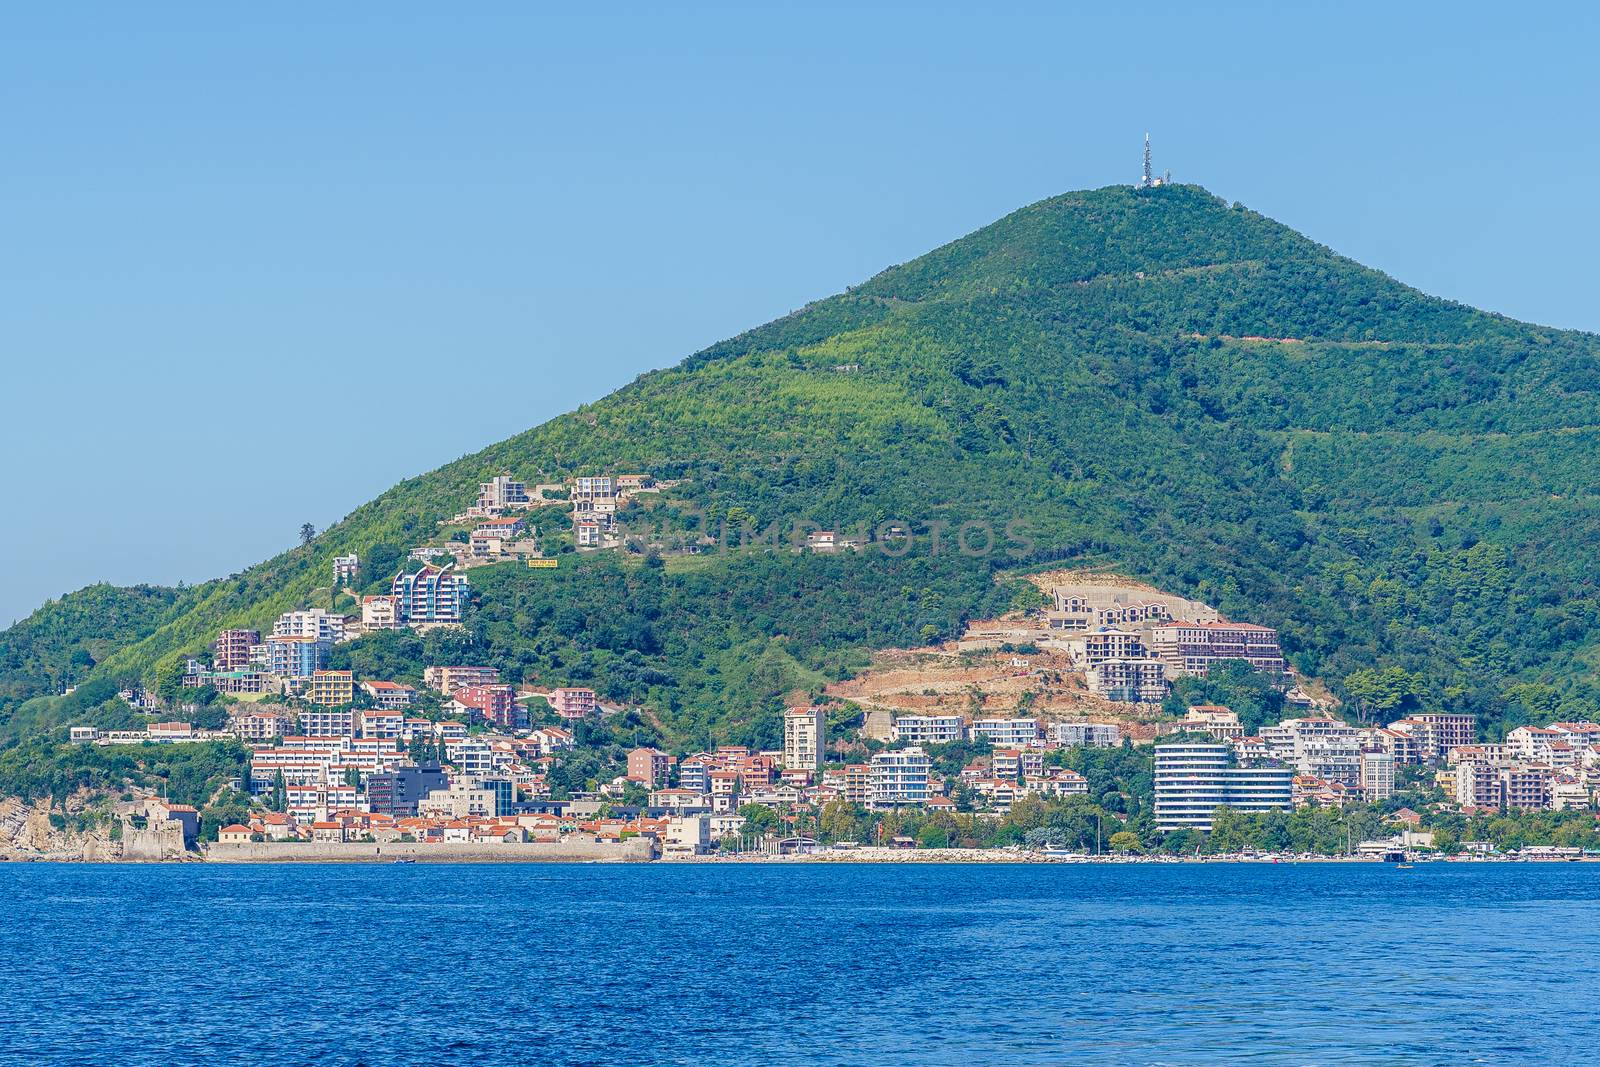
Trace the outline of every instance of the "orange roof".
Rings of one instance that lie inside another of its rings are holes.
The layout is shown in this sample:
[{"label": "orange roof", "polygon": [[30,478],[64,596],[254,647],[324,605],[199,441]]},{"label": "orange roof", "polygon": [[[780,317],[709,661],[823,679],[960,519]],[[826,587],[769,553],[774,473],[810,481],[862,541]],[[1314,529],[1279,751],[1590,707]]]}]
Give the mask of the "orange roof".
[{"label": "orange roof", "polygon": [[221,829],[220,833],[250,833],[250,828],[244,825],[235,823]]}]

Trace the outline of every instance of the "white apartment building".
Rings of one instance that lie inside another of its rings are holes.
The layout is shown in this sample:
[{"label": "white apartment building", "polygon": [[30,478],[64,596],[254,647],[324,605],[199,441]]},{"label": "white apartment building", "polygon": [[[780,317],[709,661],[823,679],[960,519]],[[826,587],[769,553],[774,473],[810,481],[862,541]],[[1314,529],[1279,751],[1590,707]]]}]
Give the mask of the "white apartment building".
[{"label": "white apartment building", "polygon": [[1207,733],[1219,741],[1231,741],[1244,736],[1244,729],[1236,713],[1227,707],[1216,705],[1202,705],[1188,708],[1182,724],[1183,729]]},{"label": "white apartment building", "polygon": [[909,745],[944,744],[962,740],[965,735],[965,718],[958,714],[945,715],[905,715],[894,718],[891,727],[890,738],[893,743]]},{"label": "white apartment building", "polygon": [[362,598],[361,605],[363,630],[368,631],[401,629],[400,605],[399,598],[393,595],[369,595]]},{"label": "white apartment building", "polygon": [[826,742],[826,723],[824,709],[816,706],[788,708],[785,713],[783,760],[785,769],[808,771],[814,780],[819,776],[823,765]]},{"label": "white apartment building", "polygon": [[1220,743],[1155,745],[1155,815],[1157,826],[1163,830],[1187,828],[1210,832],[1214,809],[1225,807],[1247,812],[1260,812],[1292,808],[1294,770],[1282,767],[1243,767],[1236,765],[1229,745]]},{"label": "white apartment building", "polygon": [[990,718],[973,720],[968,728],[968,735],[971,740],[984,740],[997,747],[1035,747],[1041,744],[1043,736],[1039,719],[1020,718]]},{"label": "white apartment building", "polygon": [[1389,798],[1394,793],[1396,759],[1386,752],[1362,752],[1360,759],[1360,788],[1364,799],[1368,801],[1378,801]]},{"label": "white apartment building", "polygon": [[875,809],[888,809],[902,806],[925,804],[930,795],[929,780],[931,761],[921,748],[912,747],[904,749],[881,752],[872,756],[869,805]]},{"label": "white apartment building", "polygon": [[319,640],[337,643],[343,640],[345,635],[345,617],[319,608],[285,611],[275,622],[272,633],[273,637],[311,637]]}]

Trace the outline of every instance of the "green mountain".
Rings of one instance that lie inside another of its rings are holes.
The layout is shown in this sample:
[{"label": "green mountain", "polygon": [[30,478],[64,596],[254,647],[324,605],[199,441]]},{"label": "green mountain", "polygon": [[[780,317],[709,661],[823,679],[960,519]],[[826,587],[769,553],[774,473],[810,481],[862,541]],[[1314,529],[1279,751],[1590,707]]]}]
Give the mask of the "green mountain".
[{"label": "green mountain", "polygon": [[[818,556],[755,547],[659,561],[618,552],[566,557],[555,572],[502,566],[471,571],[478,600],[466,635],[366,637],[338,654],[363,673],[411,677],[431,658],[494,662],[515,679],[593,684],[611,699],[639,703],[670,736],[770,739],[784,692],[812,688],[859,666],[867,649],[935,640],[1027,596],[1011,575],[1061,561],[1103,563],[1282,630],[1291,660],[1380,716],[1418,707],[1477,711],[1491,731],[1519,721],[1591,715],[1600,696],[1593,555],[1600,463],[1600,337],[1529,325],[1425,295],[1193,185],[1141,191],[1118,187],[1052,197],[840,294],[646,375],[602,400],[396,487],[314,540],[240,574],[177,593],[117,628],[83,626],[80,643],[39,615],[0,635],[7,738],[93,715],[96,699],[35,697],[68,672],[99,681],[153,676],[228,625],[266,625],[280,611],[326,597],[332,556],[353,551],[387,566],[473,500],[477,482],[507,469],[533,482],[586,473],[642,471],[681,482],[637,520],[670,529],[804,522],[846,530],[899,520],[914,531],[911,551]],[[996,530],[994,552],[966,556],[948,543],[963,522]],[[58,614],[101,589],[73,595],[41,612]],[[547,530],[567,526],[555,511],[537,518]]]}]

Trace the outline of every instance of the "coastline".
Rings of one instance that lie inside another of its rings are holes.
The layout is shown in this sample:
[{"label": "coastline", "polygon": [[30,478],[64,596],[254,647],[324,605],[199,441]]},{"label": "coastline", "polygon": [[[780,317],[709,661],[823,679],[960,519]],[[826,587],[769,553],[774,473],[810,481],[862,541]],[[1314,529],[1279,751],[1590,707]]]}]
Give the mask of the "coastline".
[{"label": "coastline", "polygon": [[[254,865],[284,863],[309,864],[481,863],[512,864],[524,863],[713,865],[874,864],[1072,866],[1226,865],[1245,866],[1306,865],[1347,865],[1398,866],[1375,857],[1298,855],[1136,856],[1108,855],[1047,855],[1035,850],[854,848],[797,854],[770,854],[761,852],[657,855],[639,845],[586,842],[557,845],[540,843],[440,845],[345,843],[284,843],[210,846],[206,851],[158,858],[132,858],[53,854],[0,854],[0,864],[60,863],[164,865],[203,864]],[[1523,858],[1519,857],[1417,856],[1409,863],[1559,865],[1600,863],[1600,857]]]}]

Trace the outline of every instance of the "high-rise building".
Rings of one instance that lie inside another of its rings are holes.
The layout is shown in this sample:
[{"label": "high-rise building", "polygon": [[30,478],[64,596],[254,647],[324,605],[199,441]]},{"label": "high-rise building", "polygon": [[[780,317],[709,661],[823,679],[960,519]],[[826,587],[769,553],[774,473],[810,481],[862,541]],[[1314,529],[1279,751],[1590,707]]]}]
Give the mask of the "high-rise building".
[{"label": "high-rise building", "polygon": [[1164,830],[1187,828],[1210,832],[1214,810],[1221,806],[1251,813],[1292,808],[1294,769],[1266,766],[1246,767],[1237,766],[1230,745],[1208,743],[1155,745],[1154,808],[1157,828]]},{"label": "high-rise building", "polygon": [[826,723],[824,709],[816,706],[787,708],[784,719],[784,765],[787,770],[807,770],[815,781],[820,774],[824,760],[826,740]]},{"label": "high-rise building", "polygon": [[1369,752],[1361,753],[1360,778],[1360,787],[1365,800],[1374,801],[1386,799],[1393,794],[1395,781],[1395,757],[1386,752]]}]

